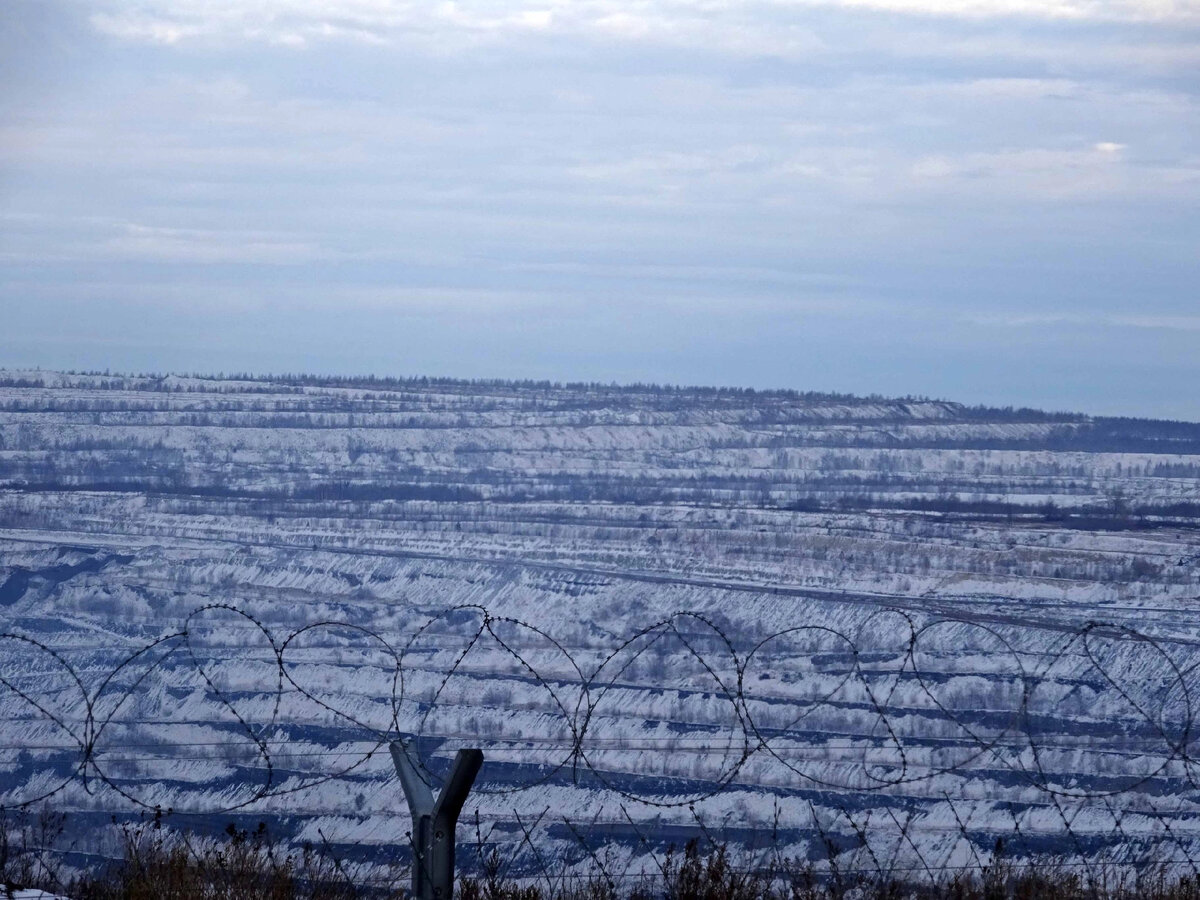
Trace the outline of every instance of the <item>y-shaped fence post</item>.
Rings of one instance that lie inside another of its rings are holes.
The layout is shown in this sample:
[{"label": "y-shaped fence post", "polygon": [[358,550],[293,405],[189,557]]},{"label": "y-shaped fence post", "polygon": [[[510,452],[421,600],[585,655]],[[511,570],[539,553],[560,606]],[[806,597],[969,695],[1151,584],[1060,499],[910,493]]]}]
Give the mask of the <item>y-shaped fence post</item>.
[{"label": "y-shaped fence post", "polygon": [[391,755],[409,805],[413,824],[412,837],[414,855],[412,883],[412,892],[416,900],[452,900],[454,871],[455,831],[460,812],[483,762],[483,753],[478,749],[462,749],[458,751],[448,780],[435,801],[431,787],[419,772],[419,760],[406,744],[394,741],[390,745]]}]

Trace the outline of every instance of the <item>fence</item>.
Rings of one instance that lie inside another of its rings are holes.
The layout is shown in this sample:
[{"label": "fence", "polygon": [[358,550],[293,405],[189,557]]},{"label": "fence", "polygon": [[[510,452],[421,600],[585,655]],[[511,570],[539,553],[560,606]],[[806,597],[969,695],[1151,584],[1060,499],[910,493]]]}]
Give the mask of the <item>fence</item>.
[{"label": "fence", "polygon": [[[296,841],[318,842],[348,864],[376,867],[413,839],[387,746],[406,739],[435,787],[460,746],[480,746],[487,756],[459,830],[462,870],[556,889],[595,878],[614,888],[668,875],[668,847],[694,840],[729,857],[730,872],[806,872],[818,879],[874,878],[931,883],[1008,864],[1076,871],[1093,884],[1115,871],[1200,878],[1200,814],[1191,704],[1200,663],[1197,642],[1092,621],[1075,626],[949,617],[920,619],[895,609],[862,615],[853,631],[813,622],[760,634],[697,611],[675,613],[621,637],[563,616],[561,633],[472,605],[445,610],[398,638],[333,619],[281,631],[233,605],[199,607],[177,630],[134,647],[73,637],[0,634],[1,805],[9,811],[50,806],[87,826],[141,810],[196,831],[269,819]],[[112,852],[93,833],[69,849],[78,861]]]}]

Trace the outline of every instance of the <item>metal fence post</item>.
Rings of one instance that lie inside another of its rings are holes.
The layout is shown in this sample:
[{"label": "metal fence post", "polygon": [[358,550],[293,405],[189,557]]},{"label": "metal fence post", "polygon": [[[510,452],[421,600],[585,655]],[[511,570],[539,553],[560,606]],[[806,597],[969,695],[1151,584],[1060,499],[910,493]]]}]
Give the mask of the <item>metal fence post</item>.
[{"label": "metal fence post", "polygon": [[455,833],[458,817],[483,762],[483,752],[478,749],[460,749],[456,755],[450,775],[438,796],[434,797],[431,787],[419,771],[420,763],[414,752],[403,742],[392,742],[389,748],[409,806],[412,819],[413,867],[412,892],[416,900],[452,900],[454,871]]}]

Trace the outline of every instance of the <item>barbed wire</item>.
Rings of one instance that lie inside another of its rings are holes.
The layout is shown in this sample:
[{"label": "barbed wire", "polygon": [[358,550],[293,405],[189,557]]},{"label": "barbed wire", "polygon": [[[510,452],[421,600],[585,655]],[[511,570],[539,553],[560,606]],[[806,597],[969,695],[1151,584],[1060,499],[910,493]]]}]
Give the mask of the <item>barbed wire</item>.
[{"label": "barbed wire", "polygon": [[[1190,868],[1200,802],[1193,745],[1196,641],[1158,637],[1121,625],[1090,620],[1073,629],[1001,625],[961,618],[920,619],[900,609],[868,614],[852,632],[823,624],[803,624],[743,639],[714,614],[685,610],[657,619],[606,649],[595,637],[569,645],[538,625],[470,604],[446,609],[399,639],[352,622],[325,620],[282,632],[233,604],[209,604],[190,612],[179,629],[128,649],[108,667],[71,662],[71,653],[112,653],[113,647],[64,646],[16,632],[0,633],[0,703],[8,723],[0,754],[53,754],[55,774],[33,777],[34,764],[20,761],[1,789],[0,808],[21,809],[42,804],[76,784],[92,795],[103,785],[136,809],[163,812],[162,794],[116,769],[155,763],[210,761],[236,764],[237,780],[204,803],[172,806],[173,812],[227,815],[345,778],[363,777],[368,762],[387,761],[386,744],[402,739],[417,751],[429,782],[437,782],[445,748],[456,741],[491,749],[490,762],[475,793],[491,804],[494,822],[522,831],[515,847],[532,860],[536,833],[555,825],[559,839],[578,844],[596,862],[592,837],[622,829],[651,844],[629,809],[687,811],[700,832],[708,828],[696,805],[736,789],[808,803],[808,823],[782,829],[823,846],[857,844],[861,867],[896,870],[895,859],[908,858],[910,869],[931,873],[986,863],[980,847],[995,836],[1033,852],[1047,836],[1078,861],[1094,858],[1097,834],[1126,846],[1170,846]],[[498,816],[498,801],[558,783],[599,786],[620,808],[623,817],[584,823],[519,812]],[[348,698],[335,679],[317,685],[308,669],[332,666],[365,673],[370,689]],[[1006,783],[995,796],[946,791],[949,776]],[[1012,827],[972,822],[977,805],[1003,806],[1007,794]],[[154,692],[179,706],[178,715],[147,714],[139,704]],[[941,862],[926,857],[934,841],[914,837],[958,834]],[[221,727],[221,732],[150,737],[144,728]],[[477,729],[463,728],[464,709],[495,714]],[[645,697],[670,695],[675,714],[664,717]],[[292,733],[319,719],[324,733],[297,741]],[[1083,771],[1100,757],[1118,761],[1114,769]],[[1181,803],[1175,814],[1156,808],[1163,795]],[[488,697],[486,682],[523,693]],[[875,848],[880,833],[895,841],[889,850]],[[1072,716],[1077,733],[1053,731]],[[930,812],[943,802],[952,824]],[[661,762],[643,767],[646,753]]]}]

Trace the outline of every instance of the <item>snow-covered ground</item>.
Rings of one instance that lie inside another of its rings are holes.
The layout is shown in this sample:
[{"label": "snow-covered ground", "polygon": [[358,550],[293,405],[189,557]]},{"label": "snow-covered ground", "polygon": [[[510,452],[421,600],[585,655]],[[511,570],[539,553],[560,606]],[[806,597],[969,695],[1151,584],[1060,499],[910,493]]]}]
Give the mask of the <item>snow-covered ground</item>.
[{"label": "snow-covered ground", "polygon": [[815,854],[823,833],[919,864],[966,865],[1000,836],[1021,836],[1024,851],[1172,853],[1200,838],[1190,706],[1200,653],[1200,426],[963,409],[955,404],[799,395],[419,382],[371,383],[138,378],[4,372],[0,387],[0,806],[45,800],[85,824],[159,805],[200,829],[269,816],[304,840],[332,840],[357,853],[403,844],[409,827],[385,742],[413,734],[436,772],[459,746],[483,746],[488,759],[466,814],[489,824],[491,839],[519,851],[527,830],[568,847],[584,837],[637,854],[640,840],[678,841],[702,821],[737,842]]}]

